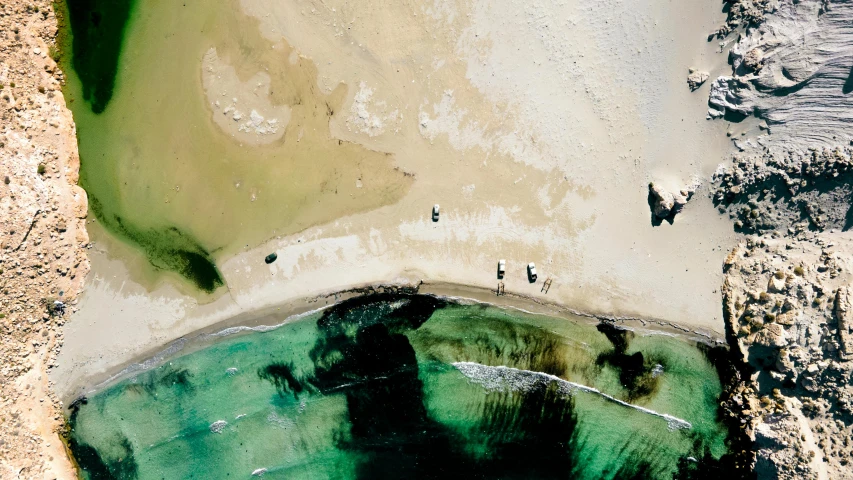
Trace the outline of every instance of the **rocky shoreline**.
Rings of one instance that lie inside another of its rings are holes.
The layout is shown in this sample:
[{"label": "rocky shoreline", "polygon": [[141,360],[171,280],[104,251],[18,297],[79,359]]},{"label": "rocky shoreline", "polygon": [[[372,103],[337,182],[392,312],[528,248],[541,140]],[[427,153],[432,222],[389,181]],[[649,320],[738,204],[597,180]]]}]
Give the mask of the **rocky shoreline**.
[{"label": "rocky shoreline", "polygon": [[88,240],[85,225],[87,210],[86,194],[77,184],[79,165],[74,123],[61,92],[63,76],[52,56],[58,23],[48,0],[26,2],[14,0],[0,5],[0,157],[0,210],[0,222],[0,359],[0,478],[77,478],[58,434],[65,420],[51,388],[47,373],[62,342],[62,324],[73,309],[89,268],[85,250]]},{"label": "rocky shoreline", "polygon": [[850,286],[853,281],[853,239],[847,231],[851,226],[851,154],[846,97],[849,81],[849,60],[842,73],[838,60],[853,55],[853,39],[841,25],[848,24],[853,14],[848,2],[730,0],[730,23],[710,38],[723,38],[744,26],[729,53],[733,76],[718,77],[711,86],[709,118],[723,118],[734,123],[758,117],[760,131],[732,139],[741,152],[715,174],[711,194],[721,213],[731,216],[735,230],[747,235],[729,255],[724,264],[723,305],[731,352],[740,367],[740,380],[731,384],[723,408],[742,423],[743,431],[752,441],[753,474],[759,478],[853,479],[853,387],[851,383],[853,343]]},{"label": "rocky shoreline", "polygon": [[756,472],[762,478],[850,478],[850,463],[853,458],[853,445],[849,440],[853,434],[853,387],[849,384],[853,363],[849,362],[853,347],[853,334],[851,330],[849,286],[853,280],[853,265],[849,253],[853,247],[853,239],[838,233],[803,234],[798,238],[748,237],[726,259],[726,279],[723,289],[726,320],[734,335],[732,350],[741,354],[750,374],[731,399],[730,406],[741,410],[743,422],[755,441]]}]

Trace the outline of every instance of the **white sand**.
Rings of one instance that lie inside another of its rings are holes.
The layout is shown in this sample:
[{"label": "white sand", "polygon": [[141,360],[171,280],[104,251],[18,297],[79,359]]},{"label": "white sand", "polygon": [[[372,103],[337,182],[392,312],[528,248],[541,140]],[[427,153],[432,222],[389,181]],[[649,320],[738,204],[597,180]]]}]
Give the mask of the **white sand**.
[{"label": "white sand", "polygon": [[277,141],[283,136],[291,115],[291,109],[288,105],[274,106],[269,102],[270,76],[261,71],[245,82],[241,82],[234,68],[219,57],[215,48],[210,48],[204,56],[202,67],[202,81],[213,120],[224,132],[237,140],[252,145],[267,144]]},{"label": "white sand", "polygon": [[[694,175],[707,180],[726,155],[725,123],[704,121],[708,84],[691,94],[685,82],[688,67],[695,66],[716,76],[726,68],[726,59],[705,36],[723,21],[718,1],[618,0],[555,3],[538,1],[485,0],[468,3],[440,2],[415,6],[401,2],[286,1],[242,0],[243,9],[258,17],[263,33],[274,41],[284,39],[319,65],[319,86],[329,90],[343,80],[349,86],[347,107],[331,123],[334,135],[392,154],[400,168],[415,175],[414,186],[399,203],[316,227],[219,261],[230,293],[204,306],[167,284],[150,293],[132,280],[121,262],[93,254],[93,272],[77,313],[68,325],[59,369],[53,376],[61,396],[73,395],[91,378],[171,340],[233,316],[357,285],[425,280],[495,288],[497,259],[507,259],[506,290],[585,311],[657,319],[722,334],[721,265],[734,240],[730,224],[716,213],[702,187],[673,225],[652,227],[646,197],[650,179],[672,190],[686,186]],[[523,266],[536,261],[540,281],[529,285]],[[441,220],[434,224],[429,217],[433,203],[442,204]],[[543,279],[554,278],[549,294],[540,292]],[[262,258],[275,250],[279,260],[267,266]]]}]

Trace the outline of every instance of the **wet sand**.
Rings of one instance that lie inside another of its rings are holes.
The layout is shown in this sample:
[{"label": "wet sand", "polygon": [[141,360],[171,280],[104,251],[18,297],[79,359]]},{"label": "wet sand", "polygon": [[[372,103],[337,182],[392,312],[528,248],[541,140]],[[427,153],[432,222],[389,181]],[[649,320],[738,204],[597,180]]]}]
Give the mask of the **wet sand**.
[{"label": "wet sand", "polygon": [[[512,293],[496,296],[494,290],[474,286],[441,282],[425,282],[412,276],[391,282],[351,285],[345,290],[327,291],[310,296],[290,299],[282,303],[261,308],[242,310],[224,297],[211,304],[194,303],[167,287],[159,290],[160,296],[151,301],[140,287],[123,284],[119,289],[124,306],[120,320],[107,327],[95,321],[87,323],[84,319],[67,325],[67,335],[77,338],[88,334],[88,344],[75,344],[75,350],[64,350],[59,360],[59,375],[53,375],[55,386],[63,402],[69,404],[82,395],[88,395],[120,380],[155,367],[172,358],[202,349],[228,336],[275,328],[354,297],[385,292],[404,291],[440,297],[464,304],[476,303],[493,305],[507,310],[564,319],[570,322],[593,325],[603,320],[613,321],[642,335],[664,335],[709,344],[725,344],[723,336],[717,332],[688,324],[682,325],[659,319],[615,316],[581,311],[540,298]],[[111,302],[109,295],[115,292],[108,277],[98,277],[86,292],[87,309],[82,310],[95,316],[109,313],[97,309],[93,304],[109,306]],[[122,263],[105,259],[103,253],[94,253],[93,267],[101,272],[125,273]],[[138,348],[135,338],[154,337],[145,350]],[[96,351],[84,350],[85,345],[110,344],[107,348]],[[165,332],[183,332],[174,338]],[[67,356],[69,351],[76,357]]]},{"label": "wet sand", "polygon": [[[364,285],[420,283],[462,285],[485,292],[497,288],[497,260],[507,259],[506,299],[526,298],[596,315],[638,317],[722,337],[722,311],[718,289],[722,282],[721,264],[735,239],[730,224],[715,211],[702,186],[674,223],[653,227],[646,198],[649,180],[675,191],[697,178],[707,180],[728,152],[724,123],[704,121],[708,85],[691,94],[685,82],[688,66],[716,73],[726,68],[726,59],[706,37],[724,18],[716,2],[606,1],[592,5],[505,1],[411,6],[403,3],[350,5],[343,2],[259,2],[244,0],[240,8],[257,19],[261,34],[273,45],[287,46],[316,65],[316,85],[327,95],[346,84],[342,107],[329,118],[330,136],[374,152],[387,152],[394,166],[414,179],[404,195],[392,203],[314,224],[295,233],[280,234],[256,247],[238,248],[215,257],[227,287],[211,297],[194,294],[172,276],[144,272],[133,252],[110,259],[109,241],[95,246],[86,292],[66,329],[65,344],[53,378],[63,399],[117,368],[186,335],[237,317]],[[361,177],[348,180],[356,191],[371,192],[380,187]],[[529,284],[523,266],[536,261],[540,281]],[[429,212],[435,202],[441,205],[441,220],[432,223]],[[228,135],[209,117],[206,129]],[[257,67],[243,72],[242,83],[260,72]],[[279,259],[267,266],[263,257],[275,251]],[[186,217],[193,208],[184,204],[174,211]],[[199,49],[198,68],[211,45]],[[550,291],[542,292],[542,281],[552,278]],[[199,87],[199,102],[211,100]]]}]

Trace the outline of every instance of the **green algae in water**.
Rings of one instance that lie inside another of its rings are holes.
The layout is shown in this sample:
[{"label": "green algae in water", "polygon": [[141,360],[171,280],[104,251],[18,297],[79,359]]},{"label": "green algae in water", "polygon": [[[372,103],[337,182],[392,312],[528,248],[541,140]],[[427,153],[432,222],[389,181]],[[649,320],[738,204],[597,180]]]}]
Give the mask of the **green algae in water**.
[{"label": "green algae in water", "polygon": [[[86,478],[248,478],[263,471],[264,478],[637,478],[688,478],[697,471],[720,476],[721,459],[726,453],[726,431],[717,418],[716,400],[721,388],[715,369],[694,345],[664,336],[626,336],[625,353],[641,352],[656,361],[656,387],[623,406],[631,391],[619,383],[620,370],[596,358],[614,350],[614,344],[594,327],[546,317],[517,314],[491,307],[449,304],[433,297],[377,295],[348,301],[314,315],[267,332],[236,335],[122,381],[73,406],[69,444]],[[681,428],[654,413],[669,415],[690,423],[690,428]],[[603,394],[567,389],[571,382],[600,390]],[[513,376],[492,375],[503,365]]]},{"label": "green algae in water", "polygon": [[[216,261],[280,235],[286,235],[345,216],[389,205],[402,198],[414,180],[394,168],[392,156],[331,137],[329,120],[343,108],[348,87],[340,85],[329,94],[317,85],[317,69],[309,59],[290,60],[293,49],[285,42],[272,42],[261,35],[257,20],[244,14],[238,0],[220,2],[152,0],[68,0],[59,44],[67,80],[63,93],[76,123],[81,166],[80,183],[90,197],[91,212],[111,235],[142,251],[156,270],[174,271],[203,291],[212,291],[223,283]],[[291,113],[281,138],[270,144],[257,145],[235,139],[213,121],[213,111],[203,85],[203,58],[212,48],[236,73],[242,83],[261,72],[270,77],[269,105],[287,107]]]},{"label": "green algae in water", "polygon": [[118,232],[122,236],[130,239],[145,252],[147,258],[154,267],[176,272],[192,282],[198,289],[209,293],[224,285],[224,281],[210,254],[194,239],[184,232],[175,227],[141,229],[137,226],[123,221],[121,217],[115,215],[109,216],[103,212],[100,202],[93,198],[90,202],[90,207],[97,217],[114,231]]},{"label": "green algae in water", "polygon": [[[63,62],[66,70],[70,63],[79,81],[83,99],[95,114],[103,113],[112,96],[118,71],[125,30],[135,4],[135,0],[66,0],[63,7],[58,4],[56,9],[64,19],[59,41],[66,50],[70,48],[70,61]],[[177,272],[203,291],[210,292],[225,284],[210,254],[188,234],[173,226],[169,227],[143,229],[123,221],[119,215],[107,215],[97,198],[91,197],[90,203],[93,213],[110,229],[140,246],[154,267]]]},{"label": "green algae in water", "polygon": [[[71,64],[82,85],[82,97],[90,106],[92,112],[97,114],[104,111],[113,94],[119,66],[119,60],[124,38],[125,30],[136,0],[65,0],[65,15],[68,23],[64,28],[72,30],[61,35],[60,42],[67,43],[67,39],[71,36]],[[61,6],[57,4],[56,12],[63,12]]]}]

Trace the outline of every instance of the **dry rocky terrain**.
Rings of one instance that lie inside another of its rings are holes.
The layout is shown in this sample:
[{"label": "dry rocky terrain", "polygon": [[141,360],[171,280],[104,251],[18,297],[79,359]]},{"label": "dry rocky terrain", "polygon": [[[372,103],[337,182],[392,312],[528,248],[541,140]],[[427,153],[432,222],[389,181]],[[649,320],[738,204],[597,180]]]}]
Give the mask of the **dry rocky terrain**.
[{"label": "dry rocky terrain", "polygon": [[850,110],[846,97],[853,88],[850,70],[853,46],[849,25],[853,13],[852,2],[823,0],[729,1],[732,24],[719,30],[717,37],[740,32],[730,51],[732,75],[717,78],[711,86],[709,118],[724,118],[734,124],[759,119],[758,131],[732,139],[741,152],[716,174],[711,194],[720,211],[731,216],[736,230],[749,235],[731,252],[724,265],[723,305],[732,350],[742,355],[741,381],[733,387],[724,407],[738,417],[754,443],[754,470],[759,478],[801,478],[840,479],[853,478],[853,325],[851,287],[853,280],[853,238],[847,230],[853,225],[853,212],[850,207],[853,155],[849,130]]},{"label": "dry rocky terrain", "polygon": [[736,341],[734,348],[739,349],[748,365],[746,382],[739,387],[732,401],[753,433],[757,452],[756,470],[760,478],[852,478],[853,444],[853,388],[851,374],[853,366],[853,310],[851,291],[853,280],[853,239],[849,234],[838,232],[815,233],[804,230],[795,235],[749,236],[726,259],[726,280],[723,288],[725,315]]},{"label": "dry rocky terrain", "polygon": [[63,424],[61,411],[51,391],[47,373],[62,341],[61,325],[72,309],[89,268],[84,249],[88,242],[84,219],[87,212],[86,193],[77,186],[79,164],[73,120],[60,91],[63,78],[50,54],[56,33],[56,21],[50,2],[43,0],[26,2],[14,0],[0,4],[0,188],[0,319],[0,479],[66,479],[75,477],[59,435]]}]

